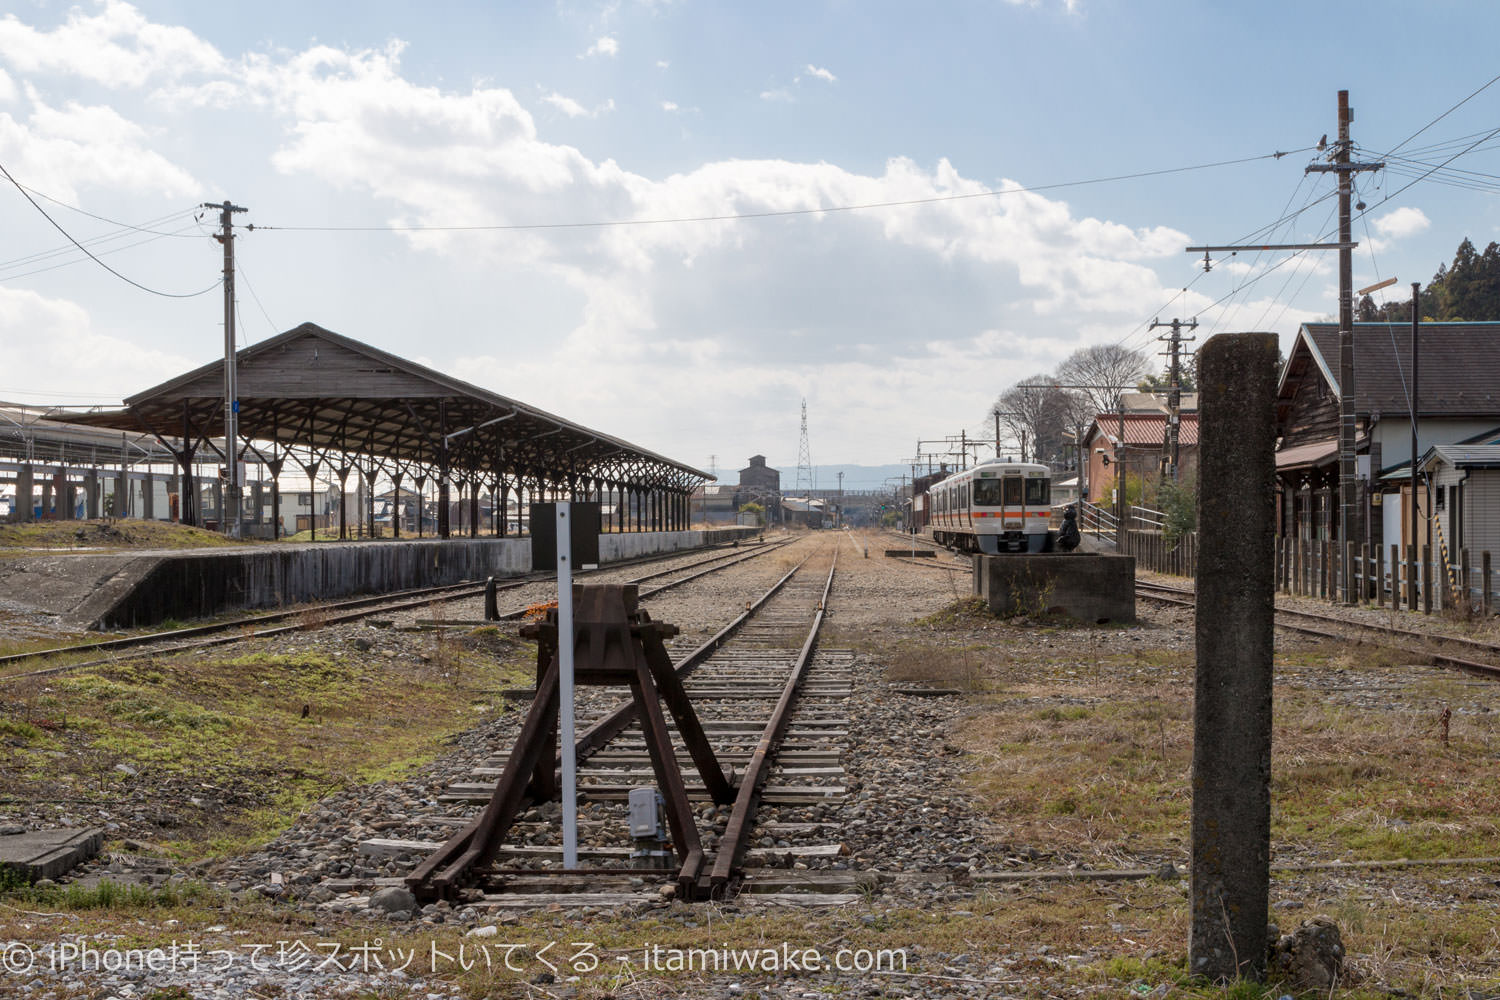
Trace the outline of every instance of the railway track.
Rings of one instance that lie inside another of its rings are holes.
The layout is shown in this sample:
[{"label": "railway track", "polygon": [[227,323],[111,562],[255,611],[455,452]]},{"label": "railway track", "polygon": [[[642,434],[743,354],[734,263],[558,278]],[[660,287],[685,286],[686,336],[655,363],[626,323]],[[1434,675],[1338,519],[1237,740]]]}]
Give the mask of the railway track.
[{"label": "railway track", "polygon": [[[0,656],[0,681],[54,674],[117,662],[137,656],[169,654],[350,622],[373,616],[477,597],[486,594],[487,583],[468,582],[330,602],[165,631]],[[685,574],[642,595],[649,596],[784,547],[787,542],[779,541],[748,548],[734,548],[690,563],[637,577],[629,582],[638,584],[676,574]],[[682,558],[682,553],[669,553],[610,565],[575,574],[575,578],[611,578],[627,567]],[[497,595],[553,579],[552,574],[533,574],[496,584]],[[9,668],[69,656],[92,657],[99,653],[116,654],[27,671],[5,672]],[[525,607],[499,615],[499,620],[516,620],[526,615]]]},{"label": "railway track", "polygon": [[[672,669],[682,681],[707,742],[729,781],[729,794],[717,795],[695,768],[695,756],[675,723],[667,727],[685,786],[701,857],[640,854],[643,845],[629,836],[627,801],[631,790],[657,786],[647,733],[629,702],[615,703],[612,696],[580,703],[579,772],[579,867],[564,870],[558,802],[529,803],[505,829],[492,863],[469,876],[460,898],[465,904],[504,910],[560,906],[648,907],[678,894],[698,898],[744,895],[766,904],[841,905],[860,900],[858,874],[843,868],[837,825],[809,818],[807,811],[839,804],[845,793],[842,759],[848,734],[847,699],[851,696],[853,652],[819,648],[818,637],[834,580],[837,552],[823,550],[793,569],[710,640],[693,649],[671,648]],[[360,853],[393,861],[407,875],[380,881],[417,885],[444,866],[443,833],[475,828],[477,807],[490,803],[509,760],[496,757],[479,763],[465,779],[451,782],[436,800],[453,812],[414,818],[404,836],[368,840],[359,844]],[[336,893],[375,888],[380,883],[325,882]]]},{"label": "railway track", "polygon": [[[1367,642],[1430,660],[1435,664],[1455,668],[1474,675],[1500,680],[1500,647],[1467,638],[1437,635],[1433,633],[1363,622],[1279,606],[1275,610],[1276,628],[1320,638],[1348,641]],[[1137,580],[1137,595],[1159,602],[1189,607],[1195,607],[1194,591]],[[1490,658],[1489,662],[1455,654],[1455,649]],[[1369,639],[1370,634],[1386,637],[1381,640]]]}]

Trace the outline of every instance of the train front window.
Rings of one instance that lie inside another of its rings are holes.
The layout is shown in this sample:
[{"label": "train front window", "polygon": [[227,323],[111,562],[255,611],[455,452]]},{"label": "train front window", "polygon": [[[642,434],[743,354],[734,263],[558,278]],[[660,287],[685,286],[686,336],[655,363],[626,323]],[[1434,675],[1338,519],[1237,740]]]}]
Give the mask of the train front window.
[{"label": "train front window", "polygon": [[1020,506],[1022,502],[1022,480],[1015,476],[1008,476],[1003,481],[1003,501],[1005,506]]},{"label": "train front window", "polygon": [[1050,480],[1038,477],[1025,480],[1025,502],[1028,507],[1050,506]]},{"label": "train front window", "polygon": [[974,483],[974,505],[980,507],[1000,506],[1002,502],[1000,480],[992,479],[980,479]]}]

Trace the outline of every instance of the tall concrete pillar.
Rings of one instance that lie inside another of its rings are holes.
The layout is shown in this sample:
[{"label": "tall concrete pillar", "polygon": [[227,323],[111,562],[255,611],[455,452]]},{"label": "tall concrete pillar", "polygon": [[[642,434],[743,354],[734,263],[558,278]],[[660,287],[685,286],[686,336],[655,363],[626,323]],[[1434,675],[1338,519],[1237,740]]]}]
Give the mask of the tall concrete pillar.
[{"label": "tall concrete pillar", "polygon": [[1214,335],[1199,350],[1199,479],[1198,522],[1201,526],[1197,583],[1195,698],[1192,772],[1190,973],[1216,980],[1261,979],[1265,972],[1269,885],[1274,565],[1275,404],[1278,345],[1275,333]]},{"label": "tall concrete pillar", "polygon": [[10,519],[19,523],[28,523],[34,519],[34,469],[31,463],[23,463],[18,466],[15,505]]},{"label": "tall concrete pillar", "polygon": [[83,486],[86,518],[90,520],[98,519],[100,515],[101,481],[97,470],[91,469],[85,472]]},{"label": "tall concrete pillar", "polygon": [[59,520],[74,520],[77,498],[77,487],[71,480],[67,471],[56,473],[56,485],[57,511]]},{"label": "tall concrete pillar", "polygon": [[154,499],[154,477],[149,469],[141,476],[141,518],[149,520],[155,517]]},{"label": "tall concrete pillar", "polygon": [[122,468],[115,476],[112,494],[112,501],[110,505],[109,516],[120,518],[128,516],[131,508],[131,483],[127,469]]},{"label": "tall concrete pillar", "polygon": [[247,519],[248,523],[259,526],[264,523],[264,483],[260,480],[256,480],[251,486],[250,496],[251,500],[249,515]]},{"label": "tall concrete pillar", "polygon": [[50,515],[55,517],[54,506],[54,494],[55,480],[50,477],[44,477],[42,481],[40,511],[42,519]]},{"label": "tall concrete pillar", "polygon": [[212,482],[212,494],[215,517],[219,524],[219,529],[222,533],[227,530],[227,523],[225,519],[225,509],[224,502],[225,496],[224,483],[222,479],[215,477]]}]

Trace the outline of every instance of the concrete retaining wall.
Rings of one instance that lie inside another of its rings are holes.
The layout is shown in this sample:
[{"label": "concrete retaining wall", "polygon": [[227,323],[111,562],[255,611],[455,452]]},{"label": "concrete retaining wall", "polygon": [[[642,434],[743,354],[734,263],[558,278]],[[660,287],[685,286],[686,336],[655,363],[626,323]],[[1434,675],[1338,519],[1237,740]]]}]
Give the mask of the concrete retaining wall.
[{"label": "concrete retaining wall", "polygon": [[[330,543],[200,551],[140,558],[106,581],[79,608],[75,618],[93,627],[107,629],[146,627],[169,619],[190,620],[233,610],[274,607],[361,594],[369,594],[527,574],[532,570],[530,538],[503,538]],[[758,529],[726,528],[701,531],[601,534],[601,560],[607,564],[646,555],[727,543],[759,534]]]},{"label": "concrete retaining wall", "polygon": [[973,565],[974,594],[983,598],[992,612],[1000,616],[1062,614],[1090,623],[1130,623],[1135,621],[1135,557],[1075,552],[1071,553],[975,555]]}]

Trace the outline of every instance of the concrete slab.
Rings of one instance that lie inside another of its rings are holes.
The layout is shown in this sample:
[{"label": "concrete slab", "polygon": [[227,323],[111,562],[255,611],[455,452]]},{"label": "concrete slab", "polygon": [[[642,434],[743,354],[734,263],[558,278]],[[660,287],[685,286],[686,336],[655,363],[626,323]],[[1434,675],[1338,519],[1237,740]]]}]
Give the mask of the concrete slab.
[{"label": "concrete slab", "polygon": [[1135,558],[1128,556],[1076,552],[1031,554],[975,555],[973,565],[974,593],[984,599],[991,612],[1001,616],[1061,614],[1089,623],[1133,623],[1135,619]]},{"label": "concrete slab", "polygon": [[73,828],[33,831],[14,835],[0,836],[0,867],[17,872],[29,883],[44,878],[55,879],[98,853],[104,838],[103,831],[97,828]]}]

